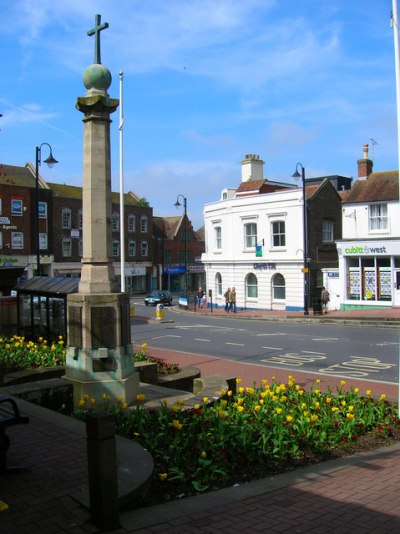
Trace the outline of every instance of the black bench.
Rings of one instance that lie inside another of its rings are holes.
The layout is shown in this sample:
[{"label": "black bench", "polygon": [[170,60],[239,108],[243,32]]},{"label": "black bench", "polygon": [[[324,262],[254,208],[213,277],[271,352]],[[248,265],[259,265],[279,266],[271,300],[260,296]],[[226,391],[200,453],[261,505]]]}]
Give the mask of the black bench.
[{"label": "black bench", "polygon": [[10,440],[6,433],[6,429],[11,426],[18,424],[26,424],[30,421],[28,416],[21,415],[19,409],[15,400],[9,397],[4,397],[0,397],[0,473],[7,471],[25,470],[25,468],[16,466],[7,468],[6,463],[6,455],[10,445]]}]

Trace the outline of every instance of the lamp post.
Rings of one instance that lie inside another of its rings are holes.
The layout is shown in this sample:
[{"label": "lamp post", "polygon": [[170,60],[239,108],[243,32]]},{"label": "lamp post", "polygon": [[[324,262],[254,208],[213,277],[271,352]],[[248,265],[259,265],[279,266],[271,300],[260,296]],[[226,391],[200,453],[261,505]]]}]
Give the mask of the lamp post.
[{"label": "lamp post", "polygon": [[[305,178],[305,169],[301,163],[297,163],[295,171],[292,176],[297,180],[301,177],[302,183],[303,205],[303,263],[304,285],[304,315],[309,315],[308,304],[308,274],[309,270],[308,265],[308,242],[307,219],[307,205],[306,201]],[[299,167],[301,170],[301,175],[298,171]]]},{"label": "lamp post", "polygon": [[182,198],[183,202],[184,212],[184,254],[185,276],[185,292],[187,296],[188,283],[187,270],[187,198],[181,194],[180,193],[177,197],[176,203],[174,205],[178,208],[182,205],[179,201],[179,198]]},{"label": "lamp post", "polygon": [[41,162],[41,148],[45,145],[49,148],[50,152],[49,157],[44,161],[51,169],[58,161],[52,156],[52,150],[51,146],[47,143],[43,143],[38,147],[36,147],[36,163],[35,168],[36,190],[36,238],[37,260],[37,274],[39,277],[41,273],[40,262],[40,244],[39,221],[39,166]]}]

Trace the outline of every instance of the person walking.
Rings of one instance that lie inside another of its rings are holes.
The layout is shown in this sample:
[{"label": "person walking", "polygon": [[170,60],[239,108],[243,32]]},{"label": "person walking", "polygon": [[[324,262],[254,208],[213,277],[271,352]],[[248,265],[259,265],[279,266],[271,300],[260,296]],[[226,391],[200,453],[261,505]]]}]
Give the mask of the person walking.
[{"label": "person walking", "polygon": [[224,294],[225,302],[225,312],[229,312],[229,293],[230,295],[231,288],[228,288]]},{"label": "person walking", "polygon": [[236,313],[236,292],[235,287],[232,287],[232,288],[229,294],[229,310],[233,311],[233,313]]},{"label": "person walking", "polygon": [[202,288],[203,287],[199,287],[197,294],[197,303],[199,308],[203,308],[203,302],[204,292]]},{"label": "person walking", "polygon": [[328,304],[330,300],[330,295],[328,290],[323,286],[322,288],[321,295],[322,308],[322,312],[326,314],[328,310],[327,309]]}]

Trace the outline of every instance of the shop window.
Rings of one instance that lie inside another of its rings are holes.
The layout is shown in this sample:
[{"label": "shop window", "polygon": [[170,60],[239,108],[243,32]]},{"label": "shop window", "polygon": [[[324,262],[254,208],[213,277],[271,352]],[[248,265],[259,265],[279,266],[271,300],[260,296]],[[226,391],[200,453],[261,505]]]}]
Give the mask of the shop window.
[{"label": "shop window", "polygon": [[222,278],[220,273],[217,273],[215,279],[215,283],[216,293],[218,296],[222,296]]},{"label": "shop window", "polygon": [[245,284],[246,288],[246,294],[247,298],[258,298],[258,283],[257,278],[253,273],[249,273],[246,278]]},{"label": "shop window", "polygon": [[279,273],[278,273],[273,276],[272,280],[273,300],[284,300],[285,298],[285,278]]}]

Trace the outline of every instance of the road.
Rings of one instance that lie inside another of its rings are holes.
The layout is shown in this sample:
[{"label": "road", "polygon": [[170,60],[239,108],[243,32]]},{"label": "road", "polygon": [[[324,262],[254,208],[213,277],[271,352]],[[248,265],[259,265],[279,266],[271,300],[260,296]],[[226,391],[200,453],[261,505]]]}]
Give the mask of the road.
[{"label": "road", "polygon": [[132,321],[132,337],[135,344],[146,342],[151,347],[211,356],[291,371],[307,371],[328,376],[368,379],[394,384],[399,381],[398,370],[400,343],[400,335],[397,329],[390,329],[338,324],[316,324],[251,320],[221,316],[202,316],[177,310],[176,308],[164,308],[165,314],[164,321],[140,321],[141,316],[155,318],[155,307],[146,308],[142,301],[137,300],[135,306],[137,319]]}]

